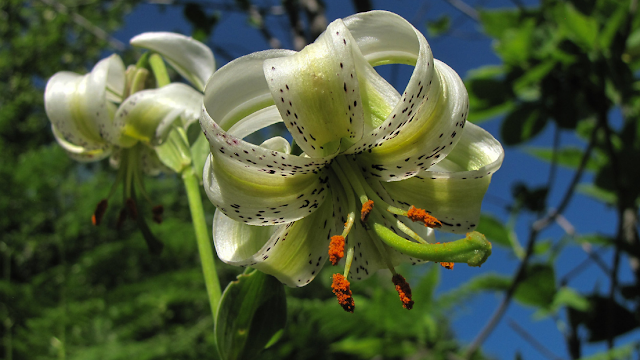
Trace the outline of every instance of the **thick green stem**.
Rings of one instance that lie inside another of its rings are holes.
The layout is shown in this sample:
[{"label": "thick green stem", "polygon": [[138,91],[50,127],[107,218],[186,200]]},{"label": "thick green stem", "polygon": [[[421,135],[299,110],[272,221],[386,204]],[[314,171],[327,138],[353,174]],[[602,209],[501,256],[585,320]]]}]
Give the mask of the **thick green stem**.
[{"label": "thick green stem", "polygon": [[202,204],[198,177],[190,166],[181,174],[185,185],[198,247],[200,257],[207,291],[214,321],[216,318],[218,306],[221,296],[221,289],[215,265],[211,241],[209,237]]}]

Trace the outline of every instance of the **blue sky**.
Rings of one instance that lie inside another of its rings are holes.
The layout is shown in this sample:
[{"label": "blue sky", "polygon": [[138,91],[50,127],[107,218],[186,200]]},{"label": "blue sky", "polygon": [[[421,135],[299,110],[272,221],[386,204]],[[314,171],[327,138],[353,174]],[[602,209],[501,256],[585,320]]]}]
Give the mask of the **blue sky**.
[{"label": "blue sky", "polygon": [[[374,1],[374,7],[395,12],[409,20],[420,30],[426,33],[425,23],[448,13],[452,18],[453,30],[449,35],[433,39],[427,36],[435,57],[447,63],[464,78],[468,71],[483,65],[501,63],[492,51],[490,39],[481,33],[479,25],[443,0],[408,0]],[[513,319],[560,357],[567,357],[564,340],[554,321],[549,319],[538,321],[532,320],[533,310],[513,303],[504,319],[485,343],[484,348],[487,353],[501,359],[513,359],[516,352],[521,352],[526,360],[543,357],[507,325],[507,319]],[[531,186],[544,185],[548,177],[548,165],[512,148],[506,148],[505,160],[500,171],[495,174],[482,209],[503,219],[507,216],[502,200],[511,200],[511,187],[515,180],[520,180]],[[136,34],[148,31],[175,31],[190,35],[191,27],[184,18],[179,7],[140,4],[127,18],[125,26],[113,35],[125,43]],[[211,39],[215,45],[223,47],[237,57],[255,51],[267,49],[268,45],[256,30],[247,26],[244,14],[224,14]],[[564,215],[581,235],[601,231],[612,233],[615,228],[615,215],[612,210],[583,196],[576,196]],[[481,296],[457,311],[453,323],[457,337],[468,343],[475,337],[498,305],[501,296],[490,294]],[[457,266],[454,271],[442,272],[440,291],[453,288],[477,274],[487,272],[512,274],[519,262],[506,251],[497,250],[481,269]],[[583,291],[590,291],[595,284],[599,284],[601,289],[608,289],[608,278],[593,265],[569,284]],[[576,248],[562,253],[556,272],[558,279],[587,257],[581,249]],[[328,21],[351,15],[354,10],[350,1],[326,0]],[[572,171],[560,168],[557,175],[557,183],[551,195],[550,204],[557,205],[572,176]],[[270,18],[268,23],[286,47],[292,48],[286,29],[287,20],[283,16]],[[523,215],[517,223],[516,232],[521,243],[526,242],[528,227],[533,219]],[[549,125],[546,131],[532,142],[530,146],[551,146],[552,129]],[[557,225],[542,233],[541,239],[559,239],[564,233]],[[492,0],[481,3],[484,8],[513,7],[513,3],[506,0]],[[500,121],[496,119],[481,124],[499,139]],[[397,83],[408,80],[411,69],[405,67],[400,71]],[[601,344],[583,348],[584,356],[600,350],[605,347]],[[584,145],[568,133],[561,138],[569,144]],[[627,266],[621,268],[621,281],[632,279]],[[638,336],[637,332],[621,339],[620,344]],[[219,68],[227,61],[217,57]],[[611,259],[611,253],[603,253],[603,259]],[[591,179],[588,174],[583,181]],[[280,3],[272,0],[274,6]],[[536,3],[530,0],[524,3]]]}]

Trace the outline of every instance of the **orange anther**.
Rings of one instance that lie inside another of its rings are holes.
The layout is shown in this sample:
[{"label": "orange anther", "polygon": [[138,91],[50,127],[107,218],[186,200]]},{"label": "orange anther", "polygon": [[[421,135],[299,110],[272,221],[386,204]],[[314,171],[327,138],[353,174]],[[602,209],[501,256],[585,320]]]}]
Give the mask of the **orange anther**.
[{"label": "orange anther", "polygon": [[403,304],[404,308],[409,310],[412,309],[414,302],[411,298],[412,295],[410,286],[402,275],[397,274],[392,277],[392,280]]},{"label": "orange anther", "polygon": [[339,235],[331,236],[331,241],[329,247],[328,253],[329,253],[331,263],[335,266],[344,256],[345,241],[344,237]]},{"label": "orange anther", "polygon": [[367,200],[362,206],[361,215],[361,220],[362,222],[366,222],[371,211],[372,211],[374,204],[375,203],[371,200]]},{"label": "orange anther", "polygon": [[163,206],[161,205],[157,205],[152,208],[153,219],[156,223],[161,224],[163,220],[162,218],[163,210]]},{"label": "orange anther", "polygon": [[440,265],[445,268],[451,270],[454,268],[454,263],[452,262],[441,262]]},{"label": "orange anther", "polygon": [[418,221],[423,222],[426,227],[435,228],[439,228],[442,226],[441,222],[434,217],[427,213],[425,210],[411,206],[407,212],[407,217],[408,217],[415,222]]},{"label": "orange anther", "polygon": [[333,292],[336,296],[339,303],[345,311],[353,313],[355,308],[354,299],[353,299],[349,281],[341,274],[333,274],[333,282],[331,286]]},{"label": "orange anther", "polygon": [[96,226],[100,225],[102,219],[105,213],[108,206],[108,202],[107,199],[102,199],[97,205],[93,215],[92,216],[91,221],[92,219],[92,224]]}]

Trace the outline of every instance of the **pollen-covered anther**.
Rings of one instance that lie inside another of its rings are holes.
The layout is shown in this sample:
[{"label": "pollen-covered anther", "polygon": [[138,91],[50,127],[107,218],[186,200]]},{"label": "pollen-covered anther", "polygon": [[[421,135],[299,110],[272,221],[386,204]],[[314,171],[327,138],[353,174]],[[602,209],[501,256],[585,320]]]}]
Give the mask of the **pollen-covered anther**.
[{"label": "pollen-covered anther", "polygon": [[334,266],[344,257],[344,253],[345,241],[344,237],[340,235],[332,236],[328,252],[330,261]]},{"label": "pollen-covered anther", "polygon": [[100,225],[100,224],[108,206],[108,202],[107,199],[102,199],[97,205],[93,215],[92,216],[91,220],[93,225],[96,226]]},{"label": "pollen-covered anther", "polygon": [[157,205],[152,208],[153,219],[155,223],[161,224],[163,220],[162,215],[164,210],[162,205]]},{"label": "pollen-covered anther", "polygon": [[440,262],[440,265],[445,268],[451,270],[454,268],[454,263],[452,262]]},{"label": "pollen-covered anther", "polygon": [[395,274],[392,278],[393,282],[405,309],[411,310],[413,306],[414,302],[411,298],[412,294],[411,289],[405,278],[399,274]]},{"label": "pollen-covered anther", "polygon": [[361,220],[362,222],[366,222],[371,211],[372,211],[374,204],[375,203],[371,200],[367,200],[362,206],[361,215]]},{"label": "pollen-covered anther", "polygon": [[415,222],[419,221],[424,223],[424,226],[432,228],[439,228],[443,225],[440,221],[433,216],[427,213],[425,210],[411,206],[407,212],[407,217]]},{"label": "pollen-covered anther", "polygon": [[349,281],[341,274],[337,273],[338,274],[333,274],[333,282],[331,286],[333,292],[336,296],[339,303],[345,311],[353,313],[355,308],[354,299],[353,299]]},{"label": "pollen-covered anther", "polygon": [[135,202],[132,198],[128,198],[125,203],[127,210],[128,208],[129,216],[130,218],[135,221],[136,220],[138,215],[137,208]]}]

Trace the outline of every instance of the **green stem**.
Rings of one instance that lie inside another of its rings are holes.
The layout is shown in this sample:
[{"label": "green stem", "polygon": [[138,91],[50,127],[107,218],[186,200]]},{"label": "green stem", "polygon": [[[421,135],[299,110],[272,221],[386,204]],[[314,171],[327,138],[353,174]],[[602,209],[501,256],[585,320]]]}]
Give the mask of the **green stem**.
[{"label": "green stem", "polygon": [[209,237],[201,198],[199,182],[198,177],[190,166],[181,174],[185,185],[196,238],[208,296],[214,321],[216,318],[218,306],[221,296],[221,288],[216,270],[211,242]]}]

